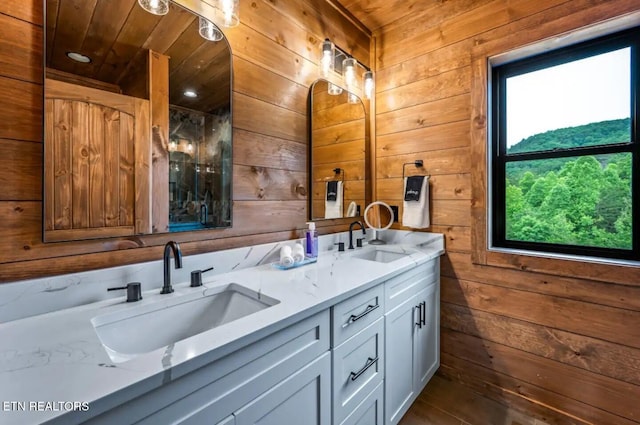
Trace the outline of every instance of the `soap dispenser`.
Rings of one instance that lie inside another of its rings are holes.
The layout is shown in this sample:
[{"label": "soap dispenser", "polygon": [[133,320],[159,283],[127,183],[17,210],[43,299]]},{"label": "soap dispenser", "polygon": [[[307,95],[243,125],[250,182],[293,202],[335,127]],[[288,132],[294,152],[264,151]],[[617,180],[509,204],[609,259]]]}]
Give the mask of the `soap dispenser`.
[{"label": "soap dispenser", "polygon": [[314,222],[307,222],[308,228],[305,233],[305,257],[315,259],[318,255],[318,236],[315,224]]}]

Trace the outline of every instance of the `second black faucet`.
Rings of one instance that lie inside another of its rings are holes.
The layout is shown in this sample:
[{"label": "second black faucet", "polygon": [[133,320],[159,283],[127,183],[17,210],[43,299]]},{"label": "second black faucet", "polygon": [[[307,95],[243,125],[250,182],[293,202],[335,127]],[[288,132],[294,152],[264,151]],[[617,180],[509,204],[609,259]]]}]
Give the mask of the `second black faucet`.
[{"label": "second black faucet", "polygon": [[[355,221],[350,224],[349,229],[349,245],[348,249],[354,249],[353,242],[353,228],[357,225],[359,225],[362,231],[363,237],[366,233],[366,231],[364,225],[359,221]],[[358,239],[358,246],[361,246],[361,239]]]},{"label": "second black faucet", "polygon": [[174,258],[174,264],[176,269],[182,268],[182,256],[180,247],[178,243],[174,241],[170,241],[165,245],[164,252],[163,260],[164,266],[164,280],[162,289],[160,294],[165,294],[172,293],[173,289],[171,283],[170,257],[172,251]]}]

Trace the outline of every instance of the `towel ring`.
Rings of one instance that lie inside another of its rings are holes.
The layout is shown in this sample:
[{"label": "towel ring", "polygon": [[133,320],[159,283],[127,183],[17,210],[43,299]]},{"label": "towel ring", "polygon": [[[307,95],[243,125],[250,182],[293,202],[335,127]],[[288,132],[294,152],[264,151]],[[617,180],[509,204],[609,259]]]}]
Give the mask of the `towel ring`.
[{"label": "towel ring", "polygon": [[419,159],[421,160],[416,160],[413,162],[404,163],[403,166],[403,174],[402,176],[404,181],[405,176],[405,172],[407,164],[408,165],[415,165],[416,168],[422,168],[424,167],[423,160]]}]

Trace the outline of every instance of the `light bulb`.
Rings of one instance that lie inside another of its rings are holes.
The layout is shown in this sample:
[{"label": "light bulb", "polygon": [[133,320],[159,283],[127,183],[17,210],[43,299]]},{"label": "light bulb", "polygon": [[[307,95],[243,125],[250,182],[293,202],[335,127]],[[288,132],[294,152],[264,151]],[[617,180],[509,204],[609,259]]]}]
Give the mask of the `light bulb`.
[{"label": "light bulb", "polygon": [[238,0],[221,0],[220,7],[223,14],[223,26],[228,27],[234,27],[239,24],[238,9]]},{"label": "light bulb", "polygon": [[370,100],[372,98],[373,94],[374,84],[373,77],[373,73],[370,71],[366,71],[363,76],[364,80],[364,92],[365,98]]},{"label": "light bulb", "polygon": [[190,141],[187,146],[187,151],[189,152],[193,152],[193,145]]},{"label": "light bulb", "polygon": [[345,85],[348,90],[354,87],[356,82],[356,67],[357,61],[353,58],[348,58],[343,60],[343,74]]},{"label": "light bulb", "polygon": [[354,94],[349,92],[348,95],[348,103],[351,104],[359,104],[360,102],[360,100],[357,95]]},{"label": "light bulb", "polygon": [[329,39],[325,39],[325,40],[322,44],[322,49],[321,66],[320,70],[321,76],[326,77],[330,74],[329,73],[333,66],[334,57],[333,54],[333,46]]},{"label": "light bulb", "polygon": [[169,144],[169,151],[172,152],[176,150],[177,148],[177,144],[176,142],[172,140]]}]

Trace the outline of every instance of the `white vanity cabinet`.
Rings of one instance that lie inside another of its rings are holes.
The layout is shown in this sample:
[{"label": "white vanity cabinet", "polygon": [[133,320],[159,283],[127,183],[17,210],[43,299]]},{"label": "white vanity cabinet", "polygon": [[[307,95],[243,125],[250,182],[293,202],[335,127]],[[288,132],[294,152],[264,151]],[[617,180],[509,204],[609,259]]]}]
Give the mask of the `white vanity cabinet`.
[{"label": "white vanity cabinet", "polygon": [[437,369],[439,365],[439,259],[435,259],[389,280],[385,284],[385,379],[384,383],[385,405],[385,425],[394,425],[398,423]]},{"label": "white vanity cabinet", "polygon": [[[157,389],[109,410],[87,422],[91,424],[143,424],[147,425],[168,424],[195,425],[205,424],[278,423],[269,421],[261,422],[258,417],[270,417],[269,407],[284,406],[275,416],[304,409],[306,418],[311,410],[330,413],[331,369],[329,351],[330,319],[327,309],[238,350],[183,377],[171,381]],[[330,425],[330,415],[323,413],[316,422],[309,424]],[[304,393],[305,406],[297,405],[301,402],[294,394],[300,391]],[[286,399],[288,393],[293,396]]]},{"label": "white vanity cabinet", "polygon": [[[139,397],[128,400],[125,388],[112,404],[84,423],[105,424],[253,425],[286,424],[326,425],[396,425],[439,366],[439,259],[437,258],[342,300],[329,308],[305,318],[234,351],[230,347],[224,356],[180,377],[173,377],[175,368],[167,368],[161,378],[167,383]],[[62,416],[59,423],[72,423]],[[167,352],[164,357],[170,362],[171,353]]]}]

